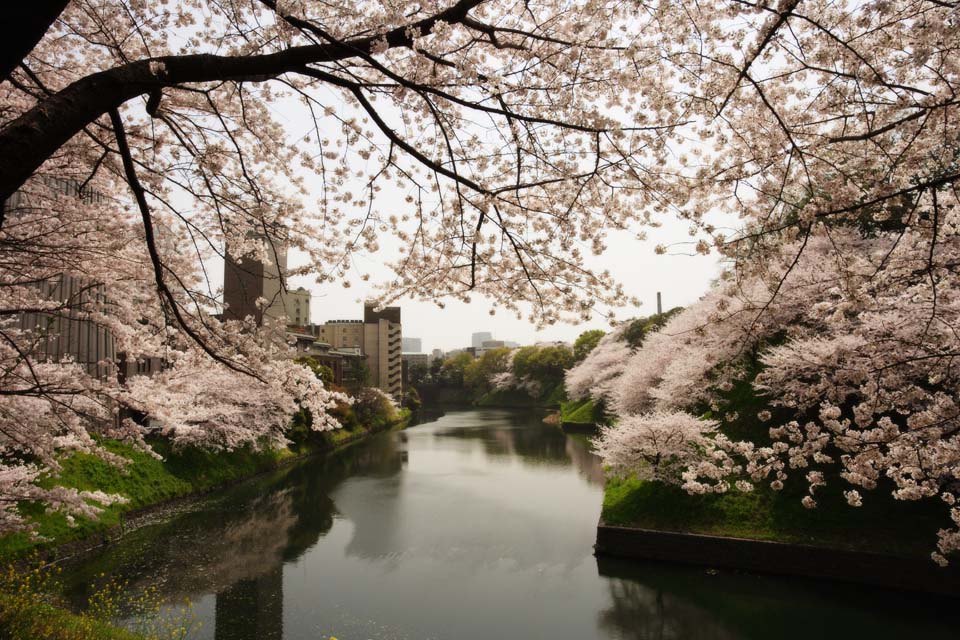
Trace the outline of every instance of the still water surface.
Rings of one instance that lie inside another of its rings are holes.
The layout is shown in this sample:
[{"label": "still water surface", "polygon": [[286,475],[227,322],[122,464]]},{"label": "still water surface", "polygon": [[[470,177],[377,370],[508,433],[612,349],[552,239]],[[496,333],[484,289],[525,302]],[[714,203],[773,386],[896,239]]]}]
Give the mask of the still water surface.
[{"label": "still water surface", "polygon": [[162,522],[137,530],[118,544],[70,569],[65,581],[79,603],[102,573],[129,580],[131,590],[156,585],[164,597],[179,601],[189,597],[200,626],[191,637],[221,640],[336,639],[610,639],[871,638],[957,638],[960,618],[951,602],[861,587],[803,580],[708,572],[702,569],[594,558],[592,550],[602,497],[602,471],[586,440],[541,424],[539,415],[505,410],[452,411],[435,421],[377,437],[329,457],[316,459],[215,495]]}]

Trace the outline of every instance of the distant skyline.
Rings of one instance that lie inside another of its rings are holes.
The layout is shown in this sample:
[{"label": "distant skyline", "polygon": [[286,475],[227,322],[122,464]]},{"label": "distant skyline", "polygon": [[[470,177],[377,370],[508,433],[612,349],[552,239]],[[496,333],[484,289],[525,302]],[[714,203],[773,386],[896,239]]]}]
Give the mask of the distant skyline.
[{"label": "distant skyline", "polygon": [[[710,283],[719,273],[718,258],[714,255],[707,256],[672,253],[657,256],[653,248],[659,243],[667,244],[686,235],[684,226],[673,220],[665,220],[662,227],[649,230],[647,240],[639,240],[625,231],[610,237],[607,252],[586,262],[595,269],[608,269],[624,286],[627,293],[641,300],[641,307],[615,309],[618,320],[651,314],[656,311],[656,292],[662,292],[664,309],[690,304],[704,294]],[[542,341],[574,341],[581,332],[591,329],[609,330],[609,321],[597,314],[589,323],[552,325],[539,330],[525,318],[519,319],[501,310],[491,317],[489,300],[477,295],[470,304],[446,299],[442,310],[435,303],[403,299],[395,303],[402,308],[403,335],[422,339],[423,352],[428,353],[437,348],[447,351],[471,346],[472,333],[490,331],[494,339],[529,344]],[[290,287],[303,286],[313,293],[311,317],[316,324],[330,319],[362,317],[362,301],[376,294],[374,280],[388,278],[390,272],[378,262],[368,258],[369,262],[357,264],[357,273],[371,273],[370,281],[363,281],[356,274],[349,279],[350,287],[318,285],[308,276],[291,277]],[[674,246],[673,251],[684,251],[684,246]],[[291,266],[298,264],[295,254],[291,259]]]}]

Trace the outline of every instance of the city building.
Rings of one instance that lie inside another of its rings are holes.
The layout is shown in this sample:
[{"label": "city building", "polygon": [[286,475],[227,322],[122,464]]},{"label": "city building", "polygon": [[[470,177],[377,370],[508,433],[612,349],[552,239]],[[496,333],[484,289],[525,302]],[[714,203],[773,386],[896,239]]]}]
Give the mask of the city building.
[{"label": "city building", "polygon": [[422,352],[422,338],[402,337],[402,353],[418,353]]},{"label": "city building", "polygon": [[288,292],[285,298],[286,306],[287,323],[299,327],[306,327],[310,325],[310,311],[311,295],[309,291],[302,287],[296,289]]},{"label": "city building", "polygon": [[429,368],[429,355],[424,353],[402,353],[402,379],[405,386],[411,382],[411,369],[421,368],[421,375]]},{"label": "city building", "polygon": [[[242,320],[247,317],[253,317],[257,324],[261,325],[265,317],[278,318],[287,315],[284,303],[285,276],[287,267],[287,253],[285,244],[276,238],[262,234],[255,237],[263,243],[266,250],[266,260],[262,261],[251,255],[238,255],[228,244],[225,248],[224,281],[224,319]],[[256,303],[261,297],[268,302],[262,308]]]},{"label": "city building", "polygon": [[[306,288],[289,289],[286,282],[287,264],[287,250],[283,240],[286,231],[279,231],[276,237],[268,237],[261,233],[255,238],[264,243],[267,259],[263,262],[250,255],[236,256],[227,245],[224,275],[224,318],[240,320],[252,315],[259,326],[265,318],[285,318],[288,325],[304,328],[310,324],[310,293]],[[261,297],[267,301],[265,306],[261,308],[256,303]]]},{"label": "city building", "polygon": [[478,355],[482,355],[482,353],[493,349],[502,348],[506,347],[506,343],[501,340],[484,340],[477,352]]},{"label": "city building", "polygon": [[[402,395],[402,335],[401,312],[399,307],[388,307],[378,312],[374,303],[365,303],[363,320],[331,320],[324,323],[310,326],[310,333],[317,341],[330,345],[333,350],[342,353],[351,352],[356,356],[365,358],[365,372],[359,363],[353,363],[357,375],[366,374],[366,384],[377,387],[398,398]],[[344,363],[344,378],[349,379],[349,366]]]},{"label": "city building", "polygon": [[364,303],[364,334],[363,351],[367,356],[371,382],[375,386],[397,398],[402,397],[402,336],[401,311],[399,307],[386,307],[378,312],[374,303]]},{"label": "city building", "polygon": [[[111,305],[108,288],[68,274],[61,274],[33,284],[45,300],[57,303],[56,308],[45,312],[20,312],[17,317],[18,329],[29,333],[31,340],[30,357],[35,361],[51,360],[57,362],[69,360],[81,366],[90,376],[103,380],[116,375],[121,383],[133,375],[149,375],[161,369],[164,363],[158,358],[133,359],[117,351],[115,337],[104,325],[90,318],[87,312]],[[39,178],[45,185],[64,195],[77,197],[84,205],[94,206],[106,202],[105,195],[83,188],[78,180],[47,176]],[[11,219],[15,219],[21,209],[30,207],[22,192],[15,192],[3,205]]]},{"label": "city building", "polygon": [[484,341],[488,341],[493,339],[492,332],[476,332],[472,334],[471,346],[474,348],[481,348]]},{"label": "city building", "polygon": [[434,349],[431,353],[431,361],[440,360],[444,360],[444,353],[441,349]]},{"label": "city building", "polygon": [[422,353],[404,353],[402,356],[402,361],[412,366],[428,366],[429,362],[429,358],[428,354]]},{"label": "city building", "polygon": [[364,336],[364,324],[362,320],[330,320],[323,324],[311,326],[311,333],[320,341],[339,349],[352,348],[363,352]]}]

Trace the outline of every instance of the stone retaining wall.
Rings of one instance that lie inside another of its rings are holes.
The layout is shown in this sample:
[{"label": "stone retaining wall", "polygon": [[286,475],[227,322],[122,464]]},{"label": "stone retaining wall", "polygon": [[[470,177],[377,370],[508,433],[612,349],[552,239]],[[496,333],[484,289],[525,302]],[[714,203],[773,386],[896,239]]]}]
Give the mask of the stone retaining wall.
[{"label": "stone retaining wall", "polygon": [[943,569],[929,559],[899,557],[829,548],[746,539],[660,531],[608,525],[601,520],[597,528],[596,554],[674,562],[756,572],[832,579],[872,584],[888,587],[960,596],[960,567],[955,563]]}]

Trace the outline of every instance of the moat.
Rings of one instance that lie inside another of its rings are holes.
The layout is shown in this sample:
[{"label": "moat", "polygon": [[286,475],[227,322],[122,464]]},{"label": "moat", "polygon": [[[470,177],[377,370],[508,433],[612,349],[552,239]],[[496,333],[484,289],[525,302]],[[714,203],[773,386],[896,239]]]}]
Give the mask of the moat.
[{"label": "moat", "polygon": [[328,638],[351,639],[696,639],[869,637],[878,638],[954,638],[960,617],[941,599],[846,584],[712,571],[700,568],[594,558],[592,547],[602,500],[603,471],[587,440],[541,423],[539,414],[504,410],[464,410],[401,431],[386,433],[327,457],[315,458],[203,499],[156,524],[142,527],[112,546],[68,569],[63,578],[76,602],[81,603],[101,574],[128,581],[132,590],[152,586],[173,603],[190,598],[194,615],[201,624],[190,637],[222,640]]}]

